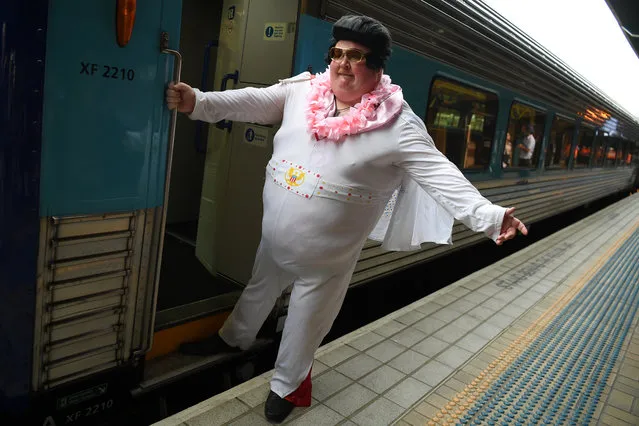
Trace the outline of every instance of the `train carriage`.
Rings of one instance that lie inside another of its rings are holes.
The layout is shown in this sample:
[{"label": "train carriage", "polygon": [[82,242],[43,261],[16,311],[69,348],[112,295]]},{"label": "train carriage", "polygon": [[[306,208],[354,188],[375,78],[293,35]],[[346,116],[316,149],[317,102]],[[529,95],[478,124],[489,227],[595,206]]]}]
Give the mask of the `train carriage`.
[{"label": "train carriage", "polygon": [[[277,126],[225,121],[208,126],[167,111],[163,91],[170,81],[181,80],[207,91],[267,86],[304,71],[324,72],[331,22],[348,13],[366,14],[381,20],[391,31],[396,45],[386,71],[401,87],[412,109],[422,117],[437,147],[494,203],[516,206],[523,222],[533,223],[614,193],[630,191],[637,185],[639,126],[638,120],[533,40],[479,1],[255,0],[168,0],[38,1],[1,5],[0,95],[5,100],[0,121],[0,352],[0,411],[16,417],[31,412],[35,424],[94,424],[97,418],[115,413],[128,401],[221,360],[193,360],[176,353],[180,343],[216,333],[248,280],[260,234],[262,184]],[[425,244],[415,252],[388,252],[370,240],[363,250],[350,286],[357,286],[481,242],[485,237],[455,223],[452,246]],[[264,330],[265,342],[276,338],[287,310],[284,293]],[[530,158],[521,155],[521,141],[530,135],[536,140]]]}]

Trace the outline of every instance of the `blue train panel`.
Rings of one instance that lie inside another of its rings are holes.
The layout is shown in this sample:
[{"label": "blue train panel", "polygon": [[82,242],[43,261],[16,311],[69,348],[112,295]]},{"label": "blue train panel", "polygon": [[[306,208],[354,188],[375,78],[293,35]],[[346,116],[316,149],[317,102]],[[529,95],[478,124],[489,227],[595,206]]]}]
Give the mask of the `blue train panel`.
[{"label": "blue train panel", "polygon": [[37,0],[32,2],[3,2],[0,8],[1,45],[0,70],[0,98],[2,102],[0,109],[0,299],[3,304],[0,310],[0,412],[9,408],[18,410],[25,408],[30,385],[34,320],[36,271],[39,225],[38,214],[42,100],[47,10],[47,0]]},{"label": "blue train panel", "polygon": [[116,1],[74,1],[50,2],[48,21],[42,153],[42,178],[40,214],[44,216],[87,214],[135,210],[158,206],[162,203],[169,121],[170,115],[164,104],[164,89],[172,77],[173,61],[171,57],[160,52],[160,33],[165,30],[170,36],[169,48],[176,49],[179,41],[181,0],[138,0],[134,27],[130,41],[124,48],[116,43]]}]

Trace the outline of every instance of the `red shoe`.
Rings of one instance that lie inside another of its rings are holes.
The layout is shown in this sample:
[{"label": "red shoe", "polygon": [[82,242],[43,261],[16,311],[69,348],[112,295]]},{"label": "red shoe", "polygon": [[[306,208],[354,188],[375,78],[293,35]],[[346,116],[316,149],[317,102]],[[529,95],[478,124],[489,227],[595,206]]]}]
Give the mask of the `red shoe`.
[{"label": "red shoe", "polygon": [[311,379],[311,375],[312,367],[306,378],[295,391],[285,397],[284,399],[290,402],[295,406],[300,407],[309,407],[311,404],[312,384]]}]

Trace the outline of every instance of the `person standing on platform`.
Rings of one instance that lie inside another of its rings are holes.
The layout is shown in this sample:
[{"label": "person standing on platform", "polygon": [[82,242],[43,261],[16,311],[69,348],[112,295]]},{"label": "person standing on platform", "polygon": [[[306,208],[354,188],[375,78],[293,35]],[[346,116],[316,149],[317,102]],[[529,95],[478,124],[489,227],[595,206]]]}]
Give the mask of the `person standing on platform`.
[{"label": "person standing on platform", "polygon": [[402,90],[382,71],[391,53],[391,34],[380,22],[365,16],[345,16],[334,23],[325,72],[314,75],[306,72],[265,88],[252,88],[204,93],[183,83],[168,86],[167,101],[169,108],[188,114],[191,119],[216,122],[224,119],[265,124],[282,123],[273,141],[273,155],[266,168],[263,201],[262,235],[250,280],[231,314],[217,335],[204,341],[187,343],[181,347],[181,352],[201,355],[249,348],[282,291],[292,284],[291,299],[265,409],[267,420],[282,422],[295,406],[309,406],[311,401],[311,371],[315,352],[330,329],[341,307],[359,255],[367,237],[381,241],[387,250],[417,250],[424,241],[450,245],[453,223],[456,218],[475,231],[484,233],[499,245],[520,232],[527,235],[526,226],[513,216],[514,209],[497,206],[486,200],[452,163],[437,150],[424,124],[403,99]]}]

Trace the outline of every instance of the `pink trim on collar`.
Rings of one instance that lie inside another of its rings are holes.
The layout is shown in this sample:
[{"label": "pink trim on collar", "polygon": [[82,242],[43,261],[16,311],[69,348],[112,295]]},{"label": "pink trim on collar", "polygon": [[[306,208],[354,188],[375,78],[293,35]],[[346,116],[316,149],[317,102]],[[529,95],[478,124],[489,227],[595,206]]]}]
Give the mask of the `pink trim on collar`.
[{"label": "pink trim on collar", "polygon": [[354,106],[346,113],[337,117],[330,117],[329,115],[334,106],[334,98],[330,82],[330,74],[328,70],[323,73],[319,73],[311,79],[311,90],[308,96],[308,105],[306,111],[309,131],[315,135],[316,139],[325,139],[333,141],[340,141],[346,136],[369,131],[383,126],[393,121],[401,112],[403,101],[403,95],[400,87],[391,83],[389,75],[383,75],[377,87],[371,92],[364,95],[359,103]]}]

